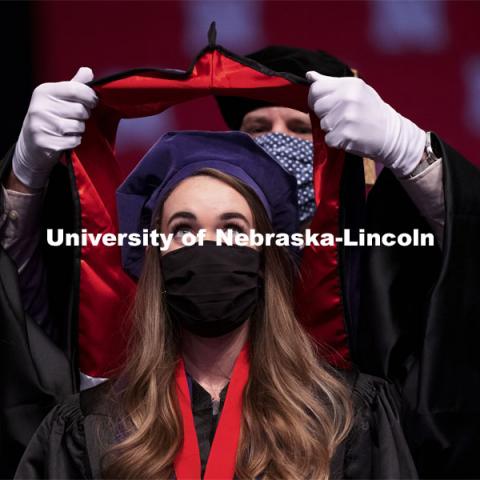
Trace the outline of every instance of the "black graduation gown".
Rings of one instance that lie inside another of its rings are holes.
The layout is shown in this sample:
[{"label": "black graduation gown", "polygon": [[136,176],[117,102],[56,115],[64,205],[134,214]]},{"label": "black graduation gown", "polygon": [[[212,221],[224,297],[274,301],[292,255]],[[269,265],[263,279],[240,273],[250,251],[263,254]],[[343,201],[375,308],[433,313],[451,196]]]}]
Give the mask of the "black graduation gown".
[{"label": "black graduation gown", "polygon": [[[45,250],[47,270],[49,305],[49,333],[39,326],[23,308],[16,265],[2,247],[0,248],[0,478],[11,478],[25,448],[41,421],[59,401],[78,390],[77,338],[75,316],[76,308],[74,295],[76,276],[73,259],[75,252],[63,247]],[[65,228],[70,232],[72,227],[72,195],[69,189],[68,171],[63,165],[57,165],[52,173],[45,201],[43,224]],[[0,164],[0,176],[2,180],[9,172],[14,149],[13,147]],[[0,214],[5,204],[0,189]]]},{"label": "black graduation gown", "polygon": [[[362,371],[392,380],[401,391],[407,413],[404,427],[420,476],[426,478],[480,478],[478,451],[480,444],[480,361],[477,353],[480,336],[480,171],[451,147],[434,135],[434,147],[443,160],[446,219],[442,252],[437,248],[390,248],[380,247],[368,249],[361,280],[363,311],[358,323],[351,328],[350,338],[354,361]],[[369,195],[367,227],[369,231],[386,232],[411,232],[413,227],[428,232],[428,226],[413,203],[389,170],[384,170]]]},{"label": "black graduation gown", "polygon": [[[104,384],[71,397],[53,409],[40,426],[24,454],[15,477],[19,479],[35,479],[56,478],[61,479],[100,478],[101,459],[106,445],[111,445],[114,440],[108,405],[104,399],[108,386]],[[352,393],[356,410],[355,424],[347,440],[338,448],[331,465],[332,478],[378,479],[409,478],[417,478],[414,464],[401,427],[397,392],[391,384],[372,376],[352,374],[349,379],[353,384]]]}]

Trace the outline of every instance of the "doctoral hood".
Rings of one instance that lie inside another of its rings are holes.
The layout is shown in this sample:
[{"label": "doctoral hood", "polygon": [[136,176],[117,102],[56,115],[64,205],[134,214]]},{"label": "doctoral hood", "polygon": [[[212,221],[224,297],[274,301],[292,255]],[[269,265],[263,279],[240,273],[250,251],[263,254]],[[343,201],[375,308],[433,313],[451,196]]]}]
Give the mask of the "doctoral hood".
[{"label": "doctoral hood", "polygon": [[[268,102],[307,112],[308,82],[303,78],[293,74],[276,72],[249,58],[241,57],[215,44],[215,33],[213,27],[209,33],[209,45],[200,52],[187,70],[155,69],[135,69],[91,82],[100,102],[88,122],[82,143],[67,159],[74,198],[76,231],[86,230],[91,233],[119,233],[115,192],[128,173],[121,170],[115,154],[115,145],[118,125],[121,119],[138,118],[157,114],[174,105],[210,95],[239,97]],[[78,335],[79,367],[83,373],[96,377],[109,376],[123,361],[129,329],[128,311],[134,296],[136,284],[122,268],[120,247],[108,247],[101,245],[78,247],[75,256],[75,286],[70,304],[70,316],[76,324],[70,331]],[[349,354],[345,325],[351,321],[345,318],[345,299],[342,292],[349,289],[350,268],[344,268],[336,246],[319,248],[306,248],[303,254],[304,283],[299,285],[297,294],[299,315],[307,329],[334,353],[332,357],[337,364],[348,364]],[[348,191],[350,196],[363,196],[363,180],[360,160],[344,162],[344,152],[326,149],[318,122],[312,122],[314,142],[314,179],[315,197],[318,207],[312,226],[316,231],[337,234],[348,216],[342,210],[341,194]],[[311,299],[311,293],[320,283],[325,294]],[[355,205],[362,203],[357,199]]]}]

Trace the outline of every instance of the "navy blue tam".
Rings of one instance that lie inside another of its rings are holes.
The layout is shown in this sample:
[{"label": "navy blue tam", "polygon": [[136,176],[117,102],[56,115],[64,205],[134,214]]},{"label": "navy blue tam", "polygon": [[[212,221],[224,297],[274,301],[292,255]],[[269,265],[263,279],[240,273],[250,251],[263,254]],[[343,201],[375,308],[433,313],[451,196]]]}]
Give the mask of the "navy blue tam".
[{"label": "navy blue tam", "polygon": [[[296,179],[281,166],[247,134],[239,132],[214,132],[186,131],[167,133],[151,148],[117,190],[116,194],[120,233],[142,233],[143,229],[150,229],[152,224],[152,216],[171,191],[183,180],[207,168],[217,169],[238,179],[254,191],[263,205],[271,221],[275,231],[291,234],[298,231],[298,213],[296,205]],[[125,243],[122,247],[122,264],[124,269],[135,278],[139,277],[143,264],[144,246],[131,246]]]}]

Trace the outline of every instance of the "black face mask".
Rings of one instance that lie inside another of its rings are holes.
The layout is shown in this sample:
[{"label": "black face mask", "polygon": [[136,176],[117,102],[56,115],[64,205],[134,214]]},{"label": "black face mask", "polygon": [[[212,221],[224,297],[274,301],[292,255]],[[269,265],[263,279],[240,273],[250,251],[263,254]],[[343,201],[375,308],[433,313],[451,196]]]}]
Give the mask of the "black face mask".
[{"label": "black face mask", "polygon": [[196,335],[207,337],[217,337],[232,331],[244,323],[254,311],[258,301],[261,279],[259,274],[260,266],[260,253],[252,248],[222,245],[218,246],[213,242],[206,241],[203,246],[185,247],[166,254],[161,258],[161,263],[165,287],[168,312],[172,320]]}]

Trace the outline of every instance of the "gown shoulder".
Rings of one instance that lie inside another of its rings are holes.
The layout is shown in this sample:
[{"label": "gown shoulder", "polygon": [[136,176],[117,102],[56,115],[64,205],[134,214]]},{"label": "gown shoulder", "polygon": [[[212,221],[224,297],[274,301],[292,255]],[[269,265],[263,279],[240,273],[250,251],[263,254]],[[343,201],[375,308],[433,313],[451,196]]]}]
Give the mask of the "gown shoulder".
[{"label": "gown shoulder", "polygon": [[372,376],[361,373],[349,374],[348,380],[352,389],[352,397],[354,405],[354,422],[352,430],[337,454],[343,457],[343,467],[342,478],[355,479],[369,478],[373,479],[412,478],[418,478],[416,468],[402,428],[401,407],[400,395],[395,386],[388,381]]},{"label": "gown shoulder", "polygon": [[101,432],[109,432],[108,428],[102,428],[108,420],[108,408],[105,401],[105,393],[108,387],[107,383],[66,398],[64,402],[54,407],[41,424],[28,446],[20,462],[15,475],[15,479],[43,479],[48,478],[85,479],[100,478],[100,471],[101,453],[104,449],[102,443],[107,440]]}]

